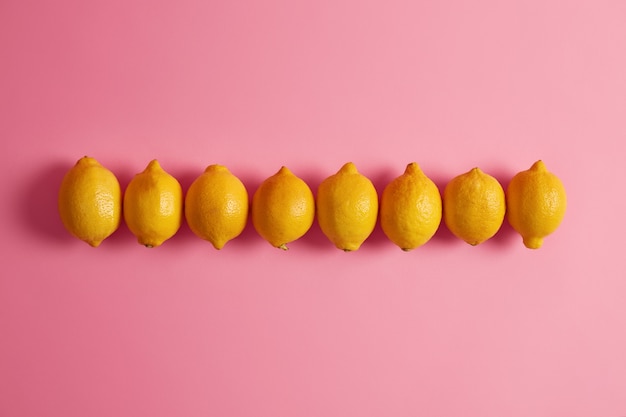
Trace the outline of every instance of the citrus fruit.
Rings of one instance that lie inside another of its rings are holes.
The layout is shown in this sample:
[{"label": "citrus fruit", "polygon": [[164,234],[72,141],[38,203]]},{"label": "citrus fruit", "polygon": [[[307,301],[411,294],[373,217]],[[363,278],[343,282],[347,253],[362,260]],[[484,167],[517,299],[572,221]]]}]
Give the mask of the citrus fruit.
[{"label": "citrus fruit", "polygon": [[543,239],[557,229],[563,220],[567,205],[565,189],[560,179],[555,175],[548,171],[543,161],[539,160],[533,164],[530,169],[517,173],[511,180],[507,188],[507,219],[511,226],[522,236],[524,245],[528,248],[535,249],[542,247]]},{"label": "citrus fruit", "polygon": [[434,182],[425,175],[416,162],[408,164],[404,173],[390,182],[383,191],[380,204],[380,218],[382,230],[389,239],[403,250],[408,251],[424,244],[432,238],[439,226],[442,216],[442,200],[438,189]]},{"label": "citrus fruit", "polygon": [[148,164],[144,171],[134,176],[125,190],[123,204],[123,213],[125,222],[129,229],[137,238],[139,243],[147,247],[158,247],[165,241],[175,235],[181,225],[183,206],[183,195],[181,186],[177,179],[165,171],[155,159]]},{"label": "citrus fruit", "polygon": [[190,229],[199,237],[210,242],[217,249],[222,249],[226,243],[241,234],[247,222],[249,206],[248,194],[244,184],[223,165],[214,164],[208,166],[202,174],[190,185],[185,198],[185,216]]},{"label": "citrus fruit", "polygon": [[378,199],[376,189],[370,180],[359,172],[351,161],[342,166],[338,172],[325,179],[319,186],[317,194],[317,210],[318,222],[323,233],[336,247],[345,251],[352,251],[357,250],[373,231],[377,220],[378,206]]},{"label": "citrus fruit", "polygon": [[74,236],[86,242],[93,247],[99,246],[102,241],[113,233],[119,226],[122,210],[121,191],[119,183],[115,175],[109,170],[104,167],[94,158],[86,156],[79,160],[65,175],[61,184],[58,197],[58,210],[64,227]]},{"label": "citrus fruit", "polygon": [[283,166],[276,174],[264,180],[254,194],[252,201],[252,222],[257,232],[273,246],[284,250],[288,249],[287,244],[302,237],[310,228],[314,220],[315,204],[313,193],[307,184],[301,179],[292,173],[287,167]]},{"label": "citrus fruit", "polygon": [[455,177],[446,185],[443,195],[443,217],[446,225],[453,234],[471,245],[477,245],[489,239],[495,235],[503,223],[505,212],[505,195],[502,187],[497,179],[485,173],[478,168],[474,168],[468,172]]}]

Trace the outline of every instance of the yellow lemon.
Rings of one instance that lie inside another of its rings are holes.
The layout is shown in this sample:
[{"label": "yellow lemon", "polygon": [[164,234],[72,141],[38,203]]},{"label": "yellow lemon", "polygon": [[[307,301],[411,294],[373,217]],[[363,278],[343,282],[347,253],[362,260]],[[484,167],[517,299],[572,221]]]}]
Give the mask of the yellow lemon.
[{"label": "yellow lemon", "polygon": [[223,165],[214,164],[207,167],[203,173],[192,183],[187,192],[185,200],[185,216],[190,229],[199,237],[210,242],[217,249],[222,249],[227,242],[240,235],[246,226],[248,215],[249,205],[248,194],[244,184]]},{"label": "yellow lemon", "polygon": [[378,206],[378,199],[376,190],[370,179],[359,173],[354,163],[350,162],[344,165],[337,173],[325,179],[319,186],[317,194],[317,212],[319,225],[322,231],[336,247],[345,251],[352,251],[357,250],[373,231],[377,220]]},{"label": "yellow lemon", "polygon": [[125,192],[123,209],[124,219],[129,229],[137,238],[139,243],[147,247],[158,247],[165,241],[175,235],[181,225],[183,205],[183,195],[181,186],[177,179],[162,169],[157,160],[152,160],[144,171],[134,176],[128,185]]},{"label": "yellow lemon", "polygon": [[315,204],[313,193],[307,184],[301,179],[292,173],[288,168],[283,166],[277,173],[263,181],[252,197],[252,218],[253,224],[258,233],[273,246],[284,250],[288,249],[287,244],[302,237],[310,228],[314,220]]},{"label": "yellow lemon", "polygon": [[502,225],[505,214],[505,195],[502,187],[497,179],[483,172],[478,168],[474,168],[468,172],[454,178],[446,185],[443,195],[443,216],[445,224],[453,234],[471,245],[477,245],[487,240],[495,235]]},{"label": "yellow lemon", "polygon": [[94,247],[99,246],[102,241],[113,233],[119,226],[122,210],[120,185],[115,175],[93,158],[85,156],[77,161],[74,167],[69,170],[64,177],[61,184],[58,197],[58,208],[62,222],[67,230],[73,235]]},{"label": "yellow lemon", "polygon": [[408,164],[404,173],[390,182],[385,188],[381,196],[380,211],[380,218],[382,230],[390,240],[403,250],[408,251],[424,244],[430,240],[438,229],[442,216],[442,202],[440,193],[435,183],[424,174],[416,162]]},{"label": "yellow lemon", "polygon": [[517,173],[511,180],[507,188],[507,218],[511,226],[522,236],[524,245],[529,248],[536,249],[542,246],[543,238],[555,231],[561,223],[564,217],[567,203],[565,189],[560,179],[548,170],[543,162],[539,160],[533,164],[530,169]]}]

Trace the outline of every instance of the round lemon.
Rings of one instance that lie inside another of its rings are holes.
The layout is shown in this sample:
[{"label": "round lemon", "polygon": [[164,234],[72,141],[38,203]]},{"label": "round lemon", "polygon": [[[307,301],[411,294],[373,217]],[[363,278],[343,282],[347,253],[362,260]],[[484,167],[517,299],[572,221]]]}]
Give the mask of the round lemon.
[{"label": "round lemon", "polygon": [[504,191],[497,179],[483,172],[478,167],[473,169],[452,179],[446,186],[443,195],[443,216],[445,224],[453,234],[471,245],[477,245],[493,237],[500,228],[504,220],[506,204]]},{"label": "round lemon", "polygon": [[539,160],[533,164],[530,169],[517,173],[511,180],[507,188],[507,219],[511,226],[522,236],[524,245],[528,248],[536,249],[542,246],[543,239],[558,228],[564,217],[567,204],[565,189],[560,179],[548,170],[543,162]]},{"label": "round lemon", "polygon": [[335,174],[325,179],[319,186],[317,194],[317,208],[318,222],[323,233],[336,247],[345,251],[352,251],[357,250],[373,231],[377,220],[378,208],[378,197],[375,187],[369,179],[360,173],[352,162],[348,162]]},{"label": "round lemon", "polygon": [[77,161],[76,165],[67,172],[62,181],[58,196],[58,209],[63,225],[74,236],[86,242],[93,247],[99,246],[102,241],[116,231],[120,222],[122,210],[121,192],[120,185],[116,177],[112,172],[101,165],[96,159],[86,156]]},{"label": "round lemon", "polygon": [[244,184],[223,165],[214,164],[207,167],[205,171],[192,183],[187,192],[185,199],[185,216],[190,229],[199,237],[210,242],[217,249],[222,249],[227,242],[240,235],[246,226],[249,208],[248,194]]},{"label": "round lemon", "polygon": [[162,169],[157,160],[152,160],[147,166],[144,171],[134,176],[126,188],[123,203],[123,209],[124,219],[129,229],[137,238],[139,243],[150,248],[159,246],[165,241],[175,235],[181,225],[183,205],[183,195],[181,186],[177,179]]},{"label": "round lemon", "polygon": [[283,166],[277,173],[263,181],[252,197],[252,222],[257,232],[273,246],[284,250],[288,249],[287,244],[302,237],[311,227],[314,219],[315,203],[312,191],[304,181],[292,173],[287,167]]},{"label": "round lemon", "polygon": [[408,164],[404,173],[390,182],[383,191],[380,204],[380,218],[382,230],[389,239],[403,250],[408,251],[423,245],[431,239],[439,227],[442,216],[442,202],[440,193],[435,183],[424,174],[416,162]]}]

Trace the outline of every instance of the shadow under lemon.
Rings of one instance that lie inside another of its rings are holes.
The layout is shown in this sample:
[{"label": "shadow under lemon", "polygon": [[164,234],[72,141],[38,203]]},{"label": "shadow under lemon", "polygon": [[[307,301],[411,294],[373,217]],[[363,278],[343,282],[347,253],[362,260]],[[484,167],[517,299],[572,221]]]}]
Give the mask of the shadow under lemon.
[{"label": "shadow under lemon", "polygon": [[72,163],[58,161],[39,167],[31,176],[27,178],[18,199],[17,209],[17,216],[20,222],[26,230],[40,238],[59,243],[72,243],[75,239],[64,227],[58,211],[58,194],[61,183],[66,172],[72,167]]}]

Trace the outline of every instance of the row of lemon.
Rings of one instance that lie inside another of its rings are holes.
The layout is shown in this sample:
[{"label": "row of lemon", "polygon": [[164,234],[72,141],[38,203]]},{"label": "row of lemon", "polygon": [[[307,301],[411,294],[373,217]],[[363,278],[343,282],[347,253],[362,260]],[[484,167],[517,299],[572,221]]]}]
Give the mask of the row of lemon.
[{"label": "row of lemon", "polygon": [[513,228],[522,236],[524,245],[529,248],[540,248],[544,237],[556,230],[563,218],[566,207],[566,196],[562,182],[539,160],[531,168],[514,175],[505,191],[497,179],[475,168],[450,180],[442,194],[416,163],[409,163],[404,173],[390,182],[379,197],[371,181],[359,172],[353,163],[346,163],[338,172],[322,181],[315,197],[307,184],[285,167],[261,183],[253,195],[251,205],[244,184],[223,165],[210,165],[190,186],[185,196],[178,181],[153,159],[144,171],[134,176],[122,196],[119,183],[114,174],[92,158],[85,156],[65,175],[59,191],[58,208],[63,224],[71,234],[95,247],[117,229],[123,216],[128,227],[142,245],[149,247],[159,246],[178,231],[184,216],[190,228],[197,236],[210,242],[218,250],[242,232],[250,215],[255,231],[276,248],[287,249],[287,244],[303,236],[311,227],[316,216],[322,231],[337,248],[347,251],[357,250],[372,232],[378,219],[386,236],[403,250],[411,250],[428,242],[436,232],[442,220],[454,235],[472,245],[480,244],[496,234],[506,217]]}]

